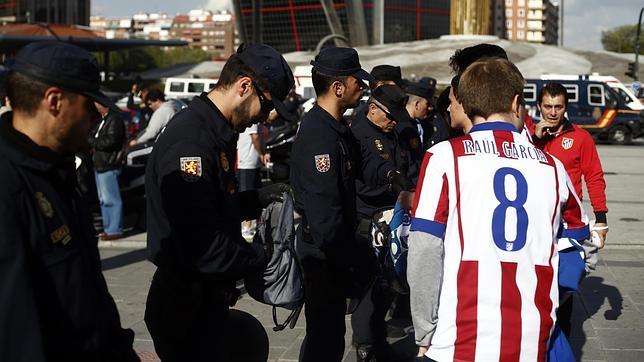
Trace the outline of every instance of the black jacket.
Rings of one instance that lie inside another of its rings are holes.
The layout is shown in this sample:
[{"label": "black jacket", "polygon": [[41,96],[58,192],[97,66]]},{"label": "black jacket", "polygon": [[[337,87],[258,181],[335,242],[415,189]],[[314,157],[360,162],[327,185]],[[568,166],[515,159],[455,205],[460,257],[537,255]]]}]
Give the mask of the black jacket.
[{"label": "black jacket", "polygon": [[34,143],[23,134],[16,131],[11,124],[12,113],[6,113],[0,119],[0,222],[0,360],[8,361],[139,361],[132,347],[134,332],[121,328],[117,308],[109,293],[101,269],[101,264],[90,214],[77,192],[73,157],[66,158]]},{"label": "black jacket", "polygon": [[[399,145],[396,132],[385,133],[370,121],[365,114],[361,113],[357,115],[351,126],[352,131],[360,146],[362,164],[363,178],[356,179],[357,205],[357,212],[360,217],[370,219],[377,210],[386,207],[394,208],[398,195],[391,191],[386,175],[390,171],[397,171],[407,176],[409,156],[408,152]],[[364,179],[372,181],[368,184]]]},{"label": "black jacket", "polygon": [[90,146],[93,150],[92,158],[95,170],[99,172],[120,168],[122,161],[122,150],[126,140],[124,123],[120,115],[111,109],[108,114],[101,120],[95,129],[93,129],[89,137]]},{"label": "black jacket", "polygon": [[397,123],[396,127],[396,131],[398,134],[400,145],[403,149],[407,151],[409,156],[408,171],[406,175],[411,181],[415,185],[418,179],[419,174],[425,151],[418,129],[417,121],[410,118],[408,119]]},{"label": "black jacket", "polygon": [[248,272],[263,267],[265,263],[265,254],[260,245],[247,243],[241,235],[240,220],[256,218],[261,210],[256,193],[250,192],[235,193],[234,163],[238,134],[232,129],[216,106],[203,93],[191,102],[189,106],[174,116],[156,142],[148,163],[145,176],[147,201],[147,241],[150,260],[161,269],[187,280],[221,283],[230,286]]},{"label": "black jacket", "polygon": [[298,247],[298,253],[303,257],[311,256],[320,259],[338,254],[354,241],[354,234],[357,223],[355,197],[355,180],[360,171],[359,147],[346,122],[336,120],[327,112],[316,104],[303,118],[291,152],[291,163],[290,180],[295,196],[295,207],[303,216],[303,224],[309,227],[311,238],[303,238]]}]

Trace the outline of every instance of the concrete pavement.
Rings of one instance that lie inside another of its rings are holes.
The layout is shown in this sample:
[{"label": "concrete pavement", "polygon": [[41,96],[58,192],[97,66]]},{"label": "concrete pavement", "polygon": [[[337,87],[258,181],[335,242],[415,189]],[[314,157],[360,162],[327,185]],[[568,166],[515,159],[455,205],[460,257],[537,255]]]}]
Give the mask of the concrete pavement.
[{"label": "concrete pavement", "polygon": [[[607,247],[601,251],[597,270],[585,279],[574,305],[572,344],[578,359],[584,361],[644,361],[644,170],[641,165],[644,158],[644,144],[640,141],[636,146],[618,146],[600,145],[599,150],[606,175],[610,230]],[[146,297],[154,266],[145,260],[145,251],[140,249],[125,249],[105,248],[101,250],[104,271],[109,287],[119,309],[123,325],[134,330],[136,334],[135,347],[146,361],[156,360],[151,339],[143,321]],[[304,318],[302,314],[295,329],[274,332],[270,307],[256,302],[244,295],[235,307],[253,314],[265,327],[270,340],[270,361],[296,361],[304,334]],[[347,317],[346,351],[344,361],[355,361],[355,352],[350,347],[351,328]],[[412,339],[401,337],[389,339],[397,349],[413,349]],[[128,237],[129,246],[140,246],[145,239],[145,234]]]}]

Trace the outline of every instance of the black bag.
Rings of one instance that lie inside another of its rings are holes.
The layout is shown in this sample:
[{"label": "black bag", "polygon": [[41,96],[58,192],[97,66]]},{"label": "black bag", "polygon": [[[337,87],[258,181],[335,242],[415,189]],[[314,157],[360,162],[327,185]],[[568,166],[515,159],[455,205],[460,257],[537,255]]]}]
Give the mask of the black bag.
[{"label": "black bag", "polygon": [[[304,303],[304,297],[303,278],[295,250],[295,235],[293,210],[293,200],[290,194],[283,193],[283,202],[273,202],[262,213],[253,242],[262,244],[267,252],[269,260],[265,270],[261,273],[246,276],[244,282],[246,290],[251,297],[259,302],[273,306],[273,320],[275,324],[274,331],[282,330],[288,325],[291,329],[294,328]],[[277,307],[285,308],[292,311],[286,320],[280,324],[277,320]]]}]

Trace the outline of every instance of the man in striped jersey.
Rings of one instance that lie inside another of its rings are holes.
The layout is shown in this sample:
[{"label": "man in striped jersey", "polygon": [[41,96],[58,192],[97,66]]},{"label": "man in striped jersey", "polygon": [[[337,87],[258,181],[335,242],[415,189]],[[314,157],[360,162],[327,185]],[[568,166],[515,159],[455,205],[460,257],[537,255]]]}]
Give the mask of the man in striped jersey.
[{"label": "man in striped jersey", "polygon": [[588,237],[587,219],[563,166],[558,160],[536,148],[513,125],[521,100],[524,80],[516,67],[505,59],[493,59],[474,63],[463,73],[458,86],[459,99],[474,125],[469,134],[440,143],[428,150],[424,159],[415,197],[410,238],[407,274],[411,292],[411,306],[416,340],[421,358],[428,361],[545,361],[548,344],[556,318],[555,311],[559,302],[557,281],[558,267],[557,238],[584,239]]}]

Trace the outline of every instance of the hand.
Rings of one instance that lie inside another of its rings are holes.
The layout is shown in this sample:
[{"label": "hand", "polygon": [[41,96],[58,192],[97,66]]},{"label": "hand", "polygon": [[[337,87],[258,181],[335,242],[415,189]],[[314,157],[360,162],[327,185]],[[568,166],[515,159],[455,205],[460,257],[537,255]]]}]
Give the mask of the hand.
[{"label": "hand", "polygon": [[411,191],[403,191],[399,193],[398,201],[404,210],[411,210],[413,206],[413,202],[415,197],[415,192]]},{"label": "hand", "polygon": [[535,129],[534,133],[537,138],[542,138],[546,133],[548,128],[551,128],[556,126],[544,119],[541,120],[541,121],[535,124]]},{"label": "hand", "polygon": [[135,83],[133,83],[131,89],[131,93],[135,94],[136,95],[138,91],[138,85]]},{"label": "hand", "polygon": [[260,205],[265,208],[272,202],[283,202],[283,192],[292,193],[291,187],[287,184],[283,183],[277,183],[260,188],[257,192]]},{"label": "hand", "polygon": [[130,141],[128,145],[131,147],[137,144],[137,143],[136,139],[134,139]]},{"label": "hand", "polygon": [[605,242],[608,231],[609,231],[608,226],[606,223],[595,223],[592,230],[597,232],[597,234],[599,237],[599,242],[597,245],[599,249],[601,249],[605,246]]},{"label": "hand", "polygon": [[270,153],[266,153],[260,156],[260,161],[265,165],[271,162],[271,158]]},{"label": "hand", "polygon": [[428,347],[419,346],[419,348],[418,352],[417,357],[423,357],[428,350]]},{"label": "hand", "polygon": [[406,191],[411,190],[413,186],[411,182],[404,176],[399,172],[395,170],[391,170],[386,174],[387,181],[389,184],[389,189],[395,193],[399,193],[402,191]]}]

